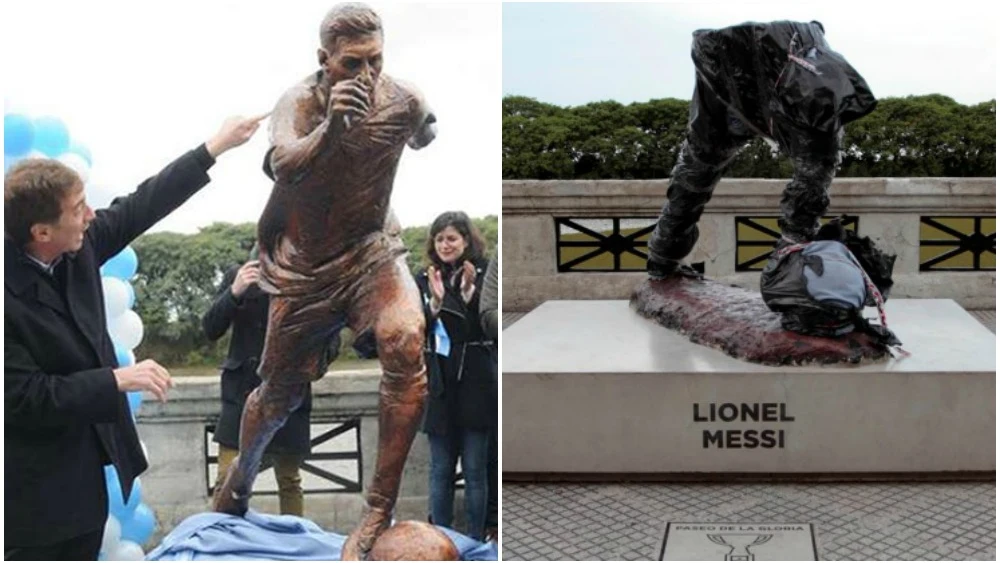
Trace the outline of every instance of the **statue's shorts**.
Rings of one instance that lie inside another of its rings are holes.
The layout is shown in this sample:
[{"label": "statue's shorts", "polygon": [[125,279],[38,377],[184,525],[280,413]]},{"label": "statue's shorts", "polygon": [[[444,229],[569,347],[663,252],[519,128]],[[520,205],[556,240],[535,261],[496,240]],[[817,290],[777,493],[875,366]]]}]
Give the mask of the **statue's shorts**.
[{"label": "statue's shorts", "polygon": [[370,295],[376,288],[376,278],[405,254],[406,248],[399,236],[379,231],[368,235],[355,244],[334,253],[332,257],[316,261],[302,255],[291,242],[283,238],[273,253],[261,253],[261,287],[271,295],[268,327],[259,375],[264,380],[273,383],[299,384],[321,379],[328,365],[328,342],[351,322],[356,334],[371,327],[375,311],[358,310],[366,305],[370,308],[377,303],[377,296]]}]

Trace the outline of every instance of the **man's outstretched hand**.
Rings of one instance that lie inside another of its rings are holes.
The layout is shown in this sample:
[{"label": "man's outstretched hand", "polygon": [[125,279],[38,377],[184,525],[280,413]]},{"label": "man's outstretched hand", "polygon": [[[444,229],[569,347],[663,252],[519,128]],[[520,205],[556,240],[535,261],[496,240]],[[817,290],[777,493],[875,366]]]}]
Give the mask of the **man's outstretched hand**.
[{"label": "man's outstretched hand", "polygon": [[270,115],[269,112],[262,115],[247,117],[237,116],[228,118],[214,136],[205,143],[208,151],[214,159],[228,150],[246,143],[254,134],[262,121]]}]

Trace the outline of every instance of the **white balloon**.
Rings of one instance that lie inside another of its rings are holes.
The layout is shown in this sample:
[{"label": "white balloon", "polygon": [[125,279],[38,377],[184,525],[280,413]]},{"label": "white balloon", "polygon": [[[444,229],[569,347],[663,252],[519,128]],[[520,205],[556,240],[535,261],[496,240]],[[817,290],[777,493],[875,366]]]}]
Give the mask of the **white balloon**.
[{"label": "white balloon", "polygon": [[49,159],[50,157],[44,153],[37,150],[33,150],[23,157],[23,159]]},{"label": "white balloon", "polygon": [[71,152],[67,152],[57,157],[59,161],[75,171],[80,176],[81,180],[84,184],[89,181],[90,175],[90,166],[84,158],[78,154]]},{"label": "white balloon", "polygon": [[134,542],[127,540],[123,540],[119,542],[114,550],[107,552],[107,559],[115,561],[137,561],[144,560],[145,554],[140,546]]},{"label": "white balloon", "polygon": [[124,313],[128,308],[129,292],[125,281],[112,277],[106,276],[101,278],[105,302],[106,318],[112,319]]},{"label": "white balloon", "polygon": [[148,464],[150,460],[147,447],[146,446],[144,442],[145,441],[140,441],[140,445],[145,458]]},{"label": "white balloon", "polygon": [[131,310],[126,310],[125,312],[109,320],[108,325],[109,333],[113,340],[125,349],[132,350],[138,346],[142,340],[144,331],[142,322],[138,314]]},{"label": "white balloon", "polygon": [[109,514],[104,530],[100,551],[106,554],[113,552],[117,546],[121,538],[121,528],[120,524],[115,516]]}]

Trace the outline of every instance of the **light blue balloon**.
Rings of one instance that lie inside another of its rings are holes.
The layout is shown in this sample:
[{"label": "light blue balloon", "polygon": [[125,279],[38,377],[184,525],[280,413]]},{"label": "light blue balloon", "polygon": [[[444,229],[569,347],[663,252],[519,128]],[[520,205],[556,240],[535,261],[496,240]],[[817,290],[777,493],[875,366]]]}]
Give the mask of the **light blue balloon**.
[{"label": "light blue balloon", "polygon": [[56,157],[65,152],[69,148],[70,142],[70,138],[68,130],[64,123],[58,118],[49,116],[34,119],[34,141],[33,145],[35,149],[50,157]]},{"label": "light blue balloon", "polygon": [[121,487],[116,468],[112,465],[104,465],[106,483],[108,498],[109,513],[113,515],[121,522],[125,503]]},{"label": "light blue balloon", "polygon": [[134,250],[129,245],[118,254],[111,258],[101,267],[100,271],[102,276],[106,276],[115,277],[126,281],[130,279],[135,275],[138,265],[138,259]]},{"label": "light blue balloon", "polygon": [[134,363],[132,354],[130,354],[130,351],[115,343],[114,345],[114,349],[118,366],[119,367],[125,367],[133,364]]},{"label": "light blue balloon", "polygon": [[122,540],[127,540],[132,541],[140,545],[144,544],[151,536],[156,526],[156,521],[155,516],[149,507],[143,503],[138,505],[128,519],[122,522]]},{"label": "light blue balloon", "polygon": [[125,505],[125,512],[133,514],[141,503],[142,492],[141,481],[138,477],[133,482],[131,493]]},{"label": "light blue balloon", "polygon": [[[27,154],[31,151],[35,138],[35,128],[33,122],[29,117],[19,114],[4,114],[4,156],[22,156]],[[5,158],[5,171],[7,167]]]},{"label": "light blue balloon", "polygon": [[106,484],[108,492],[108,508],[109,514],[113,515],[121,524],[124,532],[125,522],[130,519],[135,509],[140,505],[141,499],[141,487],[138,480],[133,481],[133,488],[129,499],[123,499],[123,493],[116,468],[112,465],[104,466],[105,472]]},{"label": "light blue balloon", "polygon": [[89,149],[85,146],[75,141],[71,143],[68,152],[74,153],[79,155],[87,162],[88,166],[92,167],[93,165],[92,155]]},{"label": "light blue balloon", "polygon": [[142,402],[142,392],[138,391],[128,392],[127,395],[128,401],[133,417],[137,415],[141,406]]}]

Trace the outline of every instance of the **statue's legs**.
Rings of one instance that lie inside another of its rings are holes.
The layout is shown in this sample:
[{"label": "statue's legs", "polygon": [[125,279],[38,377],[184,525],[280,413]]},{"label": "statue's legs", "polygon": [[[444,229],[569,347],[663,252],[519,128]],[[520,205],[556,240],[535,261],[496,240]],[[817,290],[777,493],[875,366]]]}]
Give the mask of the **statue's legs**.
[{"label": "statue's legs", "polygon": [[798,243],[811,241],[819,227],[819,220],[826,212],[830,202],[828,193],[840,158],[840,140],[843,134],[842,129],[834,134],[825,134],[817,132],[797,131],[783,128],[779,133],[781,143],[792,160],[794,171],[792,179],[783,192],[781,203],[781,216],[779,223],[783,237],[787,241]]},{"label": "statue's legs", "polygon": [[753,134],[744,128],[728,109],[699,78],[697,82],[690,109],[688,130],[670,179],[666,202],[662,210],[656,226],[648,242],[648,256],[647,269],[651,276],[658,278],[673,272],[683,258],[691,252],[699,236],[697,224],[718,182],[729,164]]},{"label": "statue's legs", "polygon": [[326,345],[332,332],[340,328],[331,325],[336,317],[318,298],[288,298],[273,295],[270,302],[269,322],[262,362],[259,372],[263,382],[247,399],[241,420],[239,452],[222,483],[217,483],[213,500],[213,510],[241,516],[246,512],[254,481],[265,449],[275,434],[284,424],[291,413],[300,406],[311,381],[319,378],[325,370]]},{"label": "statue's legs", "polygon": [[402,257],[381,267],[350,308],[349,321],[356,334],[373,325],[383,374],[380,385],[378,447],[374,474],[367,488],[366,507],[361,522],[349,536],[343,547],[342,560],[364,560],[378,536],[390,525],[405,463],[421,419],[427,383],[422,351],[424,343],[424,318],[417,289]]},{"label": "statue's legs", "polygon": [[288,417],[301,403],[309,383],[264,381],[247,399],[241,422],[240,441],[240,450],[229,470],[223,483],[216,486],[213,502],[213,510],[241,516],[247,511],[250,494],[264,451],[276,432],[283,426]]}]

